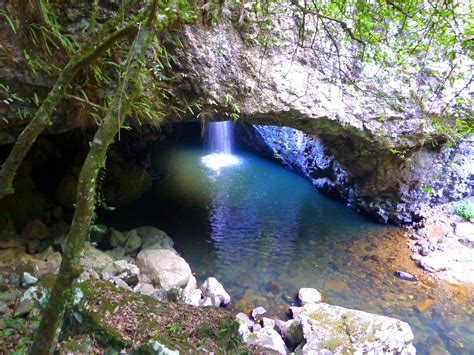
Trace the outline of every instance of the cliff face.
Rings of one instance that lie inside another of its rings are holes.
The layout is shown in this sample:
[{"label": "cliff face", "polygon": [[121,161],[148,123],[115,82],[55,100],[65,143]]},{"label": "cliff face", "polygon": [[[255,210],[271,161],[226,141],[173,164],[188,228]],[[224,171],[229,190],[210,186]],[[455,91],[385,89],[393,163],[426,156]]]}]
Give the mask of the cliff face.
[{"label": "cliff face", "polygon": [[[442,112],[446,104],[466,83],[461,79],[443,92],[430,97],[428,93],[433,84],[440,81],[431,68],[413,67],[401,72],[395,68],[377,68],[373,65],[362,65],[356,57],[358,47],[342,48],[340,58],[324,55],[330,48],[330,39],[323,32],[315,33],[311,47],[301,46],[296,32],[298,20],[293,8],[282,8],[272,19],[272,31],[266,34],[270,42],[277,41],[277,46],[254,45],[258,30],[250,24],[255,20],[245,9],[240,12],[238,21],[224,21],[216,26],[196,25],[185,29],[180,36],[185,47],[178,50],[179,65],[178,70],[182,75],[179,90],[187,96],[204,98],[212,119],[219,116],[212,113],[218,107],[225,107],[229,112],[238,107],[241,122],[257,124],[240,126],[239,133],[249,146],[265,154],[274,156],[285,165],[310,179],[319,190],[343,199],[351,206],[384,222],[407,223],[417,220],[425,207],[474,194],[474,146],[472,138],[468,138],[456,146],[449,148],[443,146],[444,140],[433,125],[436,116]],[[348,75],[350,80],[340,80],[340,70]],[[468,98],[472,93],[471,87],[461,93]],[[423,106],[416,100],[421,98],[426,101]],[[361,90],[350,84],[351,79],[356,83]],[[469,60],[464,62],[468,71]],[[375,94],[385,92],[385,97]]]},{"label": "cliff face", "polygon": [[320,191],[345,201],[350,207],[374,217],[384,223],[390,222],[400,224],[409,223],[423,216],[427,207],[452,200],[456,200],[473,194],[474,178],[474,140],[469,138],[454,148],[444,148],[437,150],[423,148],[415,151],[411,156],[403,159],[388,151],[371,151],[365,147],[362,140],[349,137],[340,137],[328,135],[310,135],[288,127],[241,124],[238,129],[240,139],[250,148],[266,156],[275,158],[285,166],[306,177]]},{"label": "cliff face", "polygon": [[[238,9],[224,9],[224,19],[210,26],[199,22],[177,32],[182,46],[175,46],[174,85],[176,99],[197,100],[204,105],[199,119],[223,119],[224,114],[258,126],[241,128],[240,133],[254,147],[261,146],[269,154],[275,154],[285,164],[311,179],[319,189],[346,200],[352,206],[385,221],[400,223],[415,221],[423,206],[472,195],[474,182],[473,141],[469,138],[452,148],[442,147],[445,139],[433,126],[433,119],[466,83],[461,78],[441,92],[433,94],[429,91],[440,79],[433,72],[444,73],[450,69],[441,61],[438,65],[443,69],[415,66],[400,71],[395,68],[380,68],[375,65],[362,65],[356,55],[361,49],[356,45],[340,45],[340,56],[335,56],[330,39],[307,18],[307,42],[302,42],[297,30],[301,20],[300,15],[290,5],[283,5],[272,16],[270,25],[263,31],[256,25],[259,19],[245,5]],[[18,109],[34,112],[37,102],[16,100],[13,94],[42,99],[52,85],[56,73],[31,73],[32,59],[39,50],[28,45],[25,38],[14,34],[7,21],[0,22],[0,82],[8,86],[10,94],[2,91],[2,99],[11,99],[0,104],[0,144],[11,144],[29,119],[19,118]],[[87,27],[88,6],[63,2],[58,9],[63,12],[64,30],[70,34],[78,33]],[[56,110],[57,121],[50,131],[59,132],[94,123],[66,102]],[[117,5],[114,1],[101,2],[100,21],[108,18]],[[469,87],[459,95],[468,99],[472,92]],[[106,95],[106,90],[96,90],[92,95]],[[465,59],[463,64],[467,69],[473,62]],[[0,0],[0,9],[5,9],[6,2]],[[57,57],[57,66],[64,64]],[[420,98],[425,99],[424,105],[419,104]]]}]

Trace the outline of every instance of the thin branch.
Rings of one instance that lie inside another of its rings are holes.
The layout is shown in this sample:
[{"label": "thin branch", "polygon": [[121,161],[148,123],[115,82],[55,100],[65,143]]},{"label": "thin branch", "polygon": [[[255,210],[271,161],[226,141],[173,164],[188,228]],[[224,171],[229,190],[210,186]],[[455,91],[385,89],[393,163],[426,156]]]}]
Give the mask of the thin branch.
[{"label": "thin branch", "polygon": [[359,43],[365,46],[366,43],[359,38],[357,38],[349,27],[344,21],[328,16],[322,14],[316,11],[308,9],[303,6],[299,4],[298,0],[291,0],[291,3],[299,9],[305,14],[311,14],[316,16],[321,19],[325,19],[334,22],[338,23],[342,28],[349,36],[350,38]]},{"label": "thin branch", "polygon": [[82,103],[84,103],[92,107],[96,108],[101,111],[105,111],[108,110],[104,107],[87,100],[84,99],[74,95],[73,95],[68,94],[64,96],[67,98],[73,99]]}]

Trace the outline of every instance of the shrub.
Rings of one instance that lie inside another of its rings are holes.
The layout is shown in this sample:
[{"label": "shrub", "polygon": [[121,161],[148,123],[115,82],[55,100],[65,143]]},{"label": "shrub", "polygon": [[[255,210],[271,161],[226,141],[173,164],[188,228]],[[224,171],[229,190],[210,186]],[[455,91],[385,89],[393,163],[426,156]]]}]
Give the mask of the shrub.
[{"label": "shrub", "polygon": [[455,208],[455,213],[460,216],[468,220],[470,219],[474,219],[474,205],[468,200],[464,200],[456,205]]}]

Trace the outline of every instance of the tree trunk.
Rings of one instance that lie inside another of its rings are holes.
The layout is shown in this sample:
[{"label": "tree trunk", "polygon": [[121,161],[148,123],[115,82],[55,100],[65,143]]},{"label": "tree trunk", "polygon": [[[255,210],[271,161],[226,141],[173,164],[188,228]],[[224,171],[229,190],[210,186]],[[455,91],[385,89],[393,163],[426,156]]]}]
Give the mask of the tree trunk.
[{"label": "tree trunk", "polygon": [[146,51],[155,33],[154,19],[157,0],[153,0],[146,11],[150,15],[139,31],[129,52],[126,64],[128,69],[123,80],[119,83],[108,111],[97,131],[91,144],[90,149],[80,173],[77,190],[76,207],[74,216],[68,236],[59,274],[47,306],[43,313],[39,329],[30,350],[30,354],[49,354],[53,352],[62,323],[67,302],[71,294],[73,281],[81,272],[79,261],[84,248],[84,242],[89,230],[95,205],[96,182],[99,169],[104,167],[108,147],[113,143],[114,138],[118,132],[130,107],[129,102],[137,96],[138,88],[138,77]]},{"label": "tree trunk", "polygon": [[[70,84],[80,69],[89,64],[101,55],[119,40],[136,32],[137,30],[137,23],[133,22],[114,32],[109,34],[122,19],[122,11],[105,23],[93,41],[86,41],[63,69],[60,74],[53,87],[39,109],[36,112],[33,118],[17,139],[9,155],[4,163],[0,172],[0,199],[9,194],[13,193],[13,181],[18,168],[37,138],[48,126],[52,125],[52,113],[65,94]],[[126,6],[127,8],[137,0],[130,0]]]}]

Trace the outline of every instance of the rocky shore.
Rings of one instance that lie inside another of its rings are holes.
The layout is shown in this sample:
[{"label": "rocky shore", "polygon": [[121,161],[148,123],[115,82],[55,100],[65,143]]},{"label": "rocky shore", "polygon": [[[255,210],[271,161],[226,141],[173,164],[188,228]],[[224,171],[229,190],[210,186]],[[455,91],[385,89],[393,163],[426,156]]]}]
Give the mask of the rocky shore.
[{"label": "rocky shore", "polygon": [[[461,202],[453,202],[426,209],[422,212],[423,218],[422,222],[418,223],[407,232],[407,235],[410,239],[410,247],[413,253],[412,258],[417,265],[440,280],[445,280],[454,283],[474,284],[474,223],[456,214],[455,209],[460,207]],[[474,205],[474,196],[465,200],[466,204]]]},{"label": "rocky shore", "polygon": [[[191,351],[244,351],[255,353],[290,353],[312,354],[316,351],[330,351],[334,353],[387,350],[399,354],[414,354],[413,334],[408,324],[395,319],[321,303],[321,295],[316,289],[301,289],[298,296],[299,307],[290,307],[292,318],[288,320],[272,319],[263,307],[257,307],[249,314],[239,313],[235,319],[229,311],[221,308],[231,303],[231,297],[215,278],[210,277],[199,287],[189,265],[173,248],[173,241],[165,232],[153,227],[143,227],[124,232],[113,229],[92,232],[91,239],[101,246],[107,237],[108,250],[102,251],[87,243],[81,262],[84,271],[74,289],[73,306],[67,316],[65,329],[59,343],[59,352],[87,352],[96,349],[117,348],[169,354]],[[54,238],[40,221],[34,221],[26,226],[21,237],[12,235],[4,239],[0,246],[0,333],[5,336],[0,342],[0,350],[7,352],[27,348],[32,339],[33,331],[38,324],[40,311],[52,286],[62,258],[61,254],[64,233]],[[27,253],[34,239],[26,238],[27,234],[36,238],[43,234],[43,240],[38,248],[43,249],[40,253]]]}]

